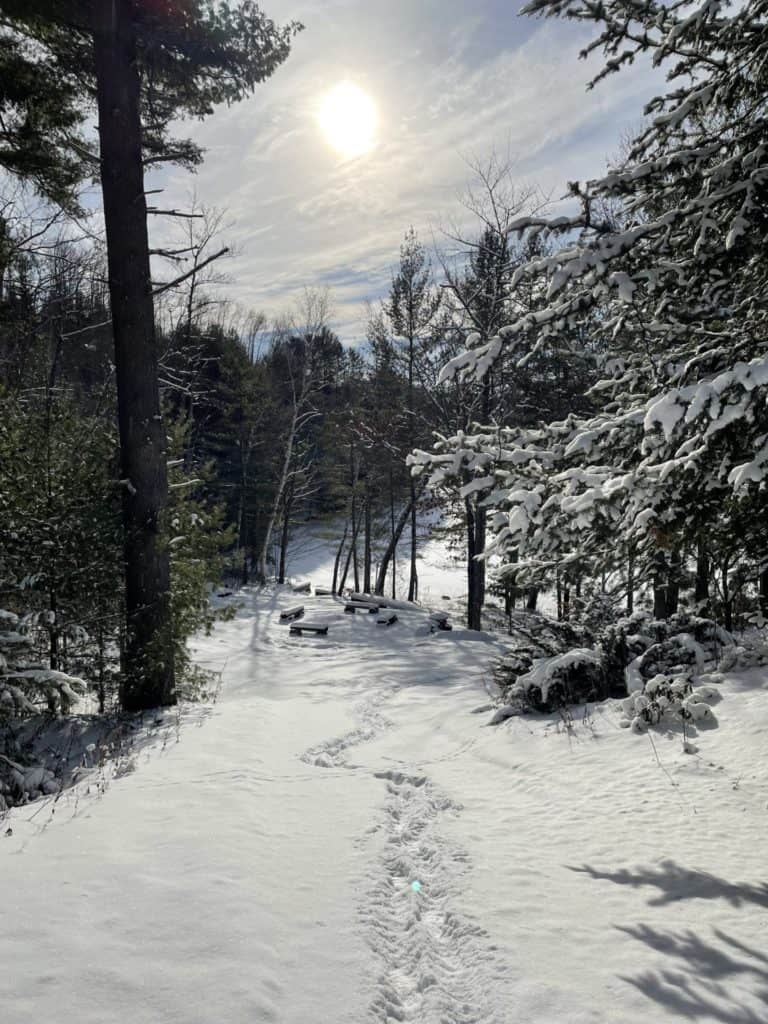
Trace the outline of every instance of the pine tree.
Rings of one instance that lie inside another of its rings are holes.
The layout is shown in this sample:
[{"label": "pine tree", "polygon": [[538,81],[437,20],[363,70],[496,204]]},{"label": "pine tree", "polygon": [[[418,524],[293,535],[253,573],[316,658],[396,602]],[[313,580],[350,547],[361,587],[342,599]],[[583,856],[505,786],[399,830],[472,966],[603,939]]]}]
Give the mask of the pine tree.
[{"label": "pine tree", "polygon": [[501,431],[447,442],[435,465],[450,457],[468,468],[499,513],[496,519],[498,549],[516,549],[530,566],[572,565],[586,560],[608,566],[616,554],[633,559],[633,570],[656,585],[658,610],[666,614],[675,606],[682,552],[727,520],[731,534],[743,534],[755,515],[765,515],[764,481],[768,464],[766,393],[768,389],[768,262],[765,257],[768,103],[768,26],[764,4],[751,1],[726,14],[720,5],[706,5],[692,12],[654,2],[639,7],[619,0],[599,5],[568,0],[538,0],[526,10],[598,23],[600,34],[586,52],[602,48],[608,58],[592,84],[619,71],[643,51],[668,70],[670,88],[647,104],[648,121],[620,160],[603,177],[569,189],[579,212],[552,220],[540,217],[522,217],[511,227],[531,235],[566,236],[564,244],[519,268],[512,283],[516,288],[528,281],[535,299],[532,310],[506,324],[487,343],[459,355],[446,366],[445,375],[482,376],[503,356],[523,370],[544,351],[585,337],[602,358],[602,377],[591,391],[598,413],[572,416],[545,429]]},{"label": "pine tree", "polygon": [[[31,76],[42,65],[52,86],[58,77],[62,91],[61,116],[69,116],[77,101],[95,105],[98,112],[100,173],[103,193],[117,381],[121,453],[127,629],[125,708],[136,709],[175,702],[169,556],[162,539],[168,496],[165,435],[159,402],[156,343],[144,180],[145,165],[169,159],[191,166],[202,158],[199,149],[187,140],[172,140],[169,125],[183,115],[208,116],[216,103],[236,101],[271,74],[287,56],[295,24],[279,30],[249,0],[239,5],[198,0],[168,0],[147,6],[131,0],[79,2],[73,0],[10,2],[5,3],[4,45]],[[58,154],[47,174],[37,166],[28,177],[52,199],[73,179],[75,157],[93,159],[83,141],[43,124],[38,134],[57,146]],[[12,153],[4,165],[16,173],[25,173],[25,163]],[[31,99],[22,94],[15,109],[31,110]]]},{"label": "pine tree", "polygon": [[[415,367],[419,346],[430,333],[434,325],[440,305],[440,296],[433,283],[431,270],[423,247],[411,226],[400,249],[399,267],[393,277],[389,295],[384,304],[384,310],[395,338],[402,339],[406,346],[405,359],[407,377],[406,410],[408,418],[407,434],[409,447],[414,448],[420,433],[417,422],[415,379]],[[417,555],[417,488],[415,480],[411,476],[409,502],[411,543],[408,600],[415,601],[418,596]]]}]

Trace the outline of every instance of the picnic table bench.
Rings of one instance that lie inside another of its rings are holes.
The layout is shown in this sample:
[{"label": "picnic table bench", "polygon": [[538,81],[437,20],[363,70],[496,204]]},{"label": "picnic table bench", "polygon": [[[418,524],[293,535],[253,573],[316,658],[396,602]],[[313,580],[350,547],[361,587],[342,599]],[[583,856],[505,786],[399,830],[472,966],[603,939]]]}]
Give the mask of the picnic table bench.
[{"label": "picnic table bench", "polygon": [[298,605],[281,611],[279,616],[281,621],[288,621],[300,618],[304,615],[304,605]]},{"label": "picnic table bench", "polygon": [[362,602],[351,601],[345,604],[345,613],[355,614],[358,610],[365,611],[371,614],[379,612],[379,605]]},{"label": "picnic table bench", "polygon": [[393,611],[385,611],[380,613],[377,619],[377,624],[381,624],[389,626],[398,621],[396,613]]},{"label": "picnic table bench", "polygon": [[374,595],[356,592],[352,592],[349,598],[350,602],[372,605],[376,605],[380,607],[386,606],[386,600],[380,595]]},{"label": "picnic table bench", "polygon": [[291,622],[290,629],[290,635],[302,635],[306,632],[315,635],[327,635],[328,631],[328,624],[324,623],[313,623],[306,621]]},{"label": "picnic table bench", "polygon": [[315,596],[333,596],[333,591],[328,588],[315,587]]},{"label": "picnic table bench", "polygon": [[296,593],[311,593],[311,584],[310,580],[305,582],[299,583],[292,585],[292,591]]},{"label": "picnic table bench", "polygon": [[443,612],[433,612],[429,617],[430,625],[438,630],[448,631],[452,630],[452,627],[448,620],[448,614]]}]

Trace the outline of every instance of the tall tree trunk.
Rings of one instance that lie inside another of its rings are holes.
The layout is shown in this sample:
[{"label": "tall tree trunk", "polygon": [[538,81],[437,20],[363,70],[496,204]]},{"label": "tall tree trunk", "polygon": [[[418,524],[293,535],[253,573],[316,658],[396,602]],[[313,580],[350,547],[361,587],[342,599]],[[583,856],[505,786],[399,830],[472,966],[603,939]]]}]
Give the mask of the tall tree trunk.
[{"label": "tall tree trunk", "polygon": [[121,457],[127,637],[122,704],[128,711],[175,703],[169,552],[162,538],[168,495],[165,432],[160,411],[155,330],[141,146],[140,86],[130,0],[91,4],[97,89],[100,161],[115,357]]},{"label": "tall tree trunk", "polygon": [[411,476],[410,483],[411,531],[410,569],[408,599],[410,601],[416,601],[418,597],[417,552],[417,509],[415,480]]},{"label": "tall tree trunk", "polygon": [[348,522],[345,522],[343,534],[335,556],[332,586],[332,591],[334,595],[338,593],[338,587],[337,589],[339,567],[342,554],[348,531]]},{"label": "tall tree trunk", "polygon": [[482,549],[478,543],[478,515],[479,511],[473,504],[470,498],[465,498],[465,516],[467,547],[467,583],[468,587],[467,606],[467,627],[471,630],[479,630],[483,627],[481,623],[482,601],[481,590],[482,586],[480,576],[483,566],[475,557]]},{"label": "tall tree trunk", "polygon": [[633,543],[628,548],[627,565],[627,579],[626,602],[626,613],[628,617],[633,614],[634,606],[635,572],[635,549]]},{"label": "tall tree trunk", "polygon": [[[388,545],[383,555],[378,569],[374,592],[383,596],[390,562],[394,564],[395,550],[410,515],[411,507],[409,502],[402,511],[396,522],[393,520],[391,535]],[[392,513],[394,516],[394,506],[392,506]]]},{"label": "tall tree trunk", "polygon": [[353,555],[355,551],[357,537],[360,525],[361,518],[359,515],[357,519],[352,521],[352,536],[350,546],[348,550],[343,572],[338,589],[340,593],[343,591]]},{"label": "tall tree trunk", "polygon": [[768,619],[768,563],[762,562],[759,574],[759,605],[763,618]]},{"label": "tall tree trunk", "polygon": [[289,543],[290,521],[293,503],[294,484],[293,480],[288,488],[285,496],[282,520],[281,532],[278,581],[281,585],[285,582],[288,544]]},{"label": "tall tree trunk", "polygon": [[667,617],[676,614],[678,610],[682,567],[682,556],[680,548],[676,548],[672,553],[670,557],[670,562],[667,595]]},{"label": "tall tree trunk", "polygon": [[353,568],[354,586],[355,592],[359,592],[359,582],[357,548],[358,519],[357,508],[357,480],[358,474],[355,468],[354,450],[354,446],[350,444],[350,473],[351,495],[351,512],[353,527],[353,534],[351,546],[351,552]]},{"label": "tall tree trunk", "polygon": [[282,469],[259,555],[257,570],[259,582],[263,584],[267,581],[269,548],[279,509],[289,480],[300,410],[298,404],[294,402],[291,424],[286,443]]},{"label": "tall tree trunk", "polygon": [[366,594],[371,592],[371,536],[372,532],[371,509],[371,498],[369,486],[366,479],[366,485],[364,515],[364,544],[363,567],[363,590]]},{"label": "tall tree trunk", "polygon": [[710,560],[706,545],[702,538],[697,541],[696,575],[695,577],[694,600],[698,612],[707,614],[709,608],[710,596],[709,592],[710,584]]},{"label": "tall tree trunk", "polygon": [[477,591],[476,574],[477,564],[475,560],[475,523],[474,510],[470,498],[465,498],[465,517],[467,553],[467,628],[473,630],[480,630],[480,625],[477,619],[477,604],[476,595]]},{"label": "tall tree trunk", "polygon": [[392,599],[396,599],[396,551],[397,547],[396,532],[395,509],[394,492],[391,469],[390,472],[390,508],[391,530],[391,537],[393,541],[391,558],[392,564],[392,575],[391,592]]},{"label": "tall tree trunk", "polygon": [[528,588],[527,593],[526,610],[531,611],[536,611],[539,590],[538,587],[533,586]]},{"label": "tall tree trunk", "polygon": [[665,553],[658,549],[653,558],[653,614],[655,619],[667,619],[667,594],[668,570]]},{"label": "tall tree trunk", "polygon": [[726,555],[721,564],[722,583],[724,618],[724,625],[726,630],[731,632],[733,628],[733,603],[730,588],[729,576],[730,566],[730,557]]},{"label": "tall tree trunk", "polygon": [[467,611],[467,627],[472,630],[480,630],[482,626],[481,620],[485,597],[485,562],[477,557],[483,553],[485,549],[486,526],[487,514],[485,508],[478,508],[468,497],[465,501],[465,519],[467,538],[467,578],[468,588]]}]

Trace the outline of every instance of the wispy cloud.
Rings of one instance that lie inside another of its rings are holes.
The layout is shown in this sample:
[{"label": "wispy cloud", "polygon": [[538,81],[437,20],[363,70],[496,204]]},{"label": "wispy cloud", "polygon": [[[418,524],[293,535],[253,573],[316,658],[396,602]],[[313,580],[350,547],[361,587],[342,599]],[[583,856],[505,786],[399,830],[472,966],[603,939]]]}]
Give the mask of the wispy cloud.
[{"label": "wispy cloud", "polygon": [[[353,0],[292,5],[283,0],[266,8],[277,21],[296,16],[307,25],[286,65],[250,99],[193,128],[195,137],[209,152],[195,184],[200,200],[227,209],[239,255],[230,265],[231,291],[241,303],[273,313],[286,307],[305,284],[333,287],[340,330],[347,341],[363,335],[363,302],[385,291],[404,231],[413,223],[426,239],[460,214],[456,196],[470,177],[467,157],[486,158],[494,148],[514,155],[516,174],[560,195],[568,180],[597,174],[617,145],[621,128],[638,120],[654,78],[642,67],[589,93],[584,89],[590,70],[576,58],[585,37],[576,25],[517,18],[501,0],[487,0],[470,6],[458,0],[389,3]],[[374,98],[379,110],[379,139],[371,154],[341,163],[321,139],[315,117],[318,101],[325,91],[345,77],[354,80]],[[180,202],[190,180],[179,172],[165,181],[170,198]]]}]

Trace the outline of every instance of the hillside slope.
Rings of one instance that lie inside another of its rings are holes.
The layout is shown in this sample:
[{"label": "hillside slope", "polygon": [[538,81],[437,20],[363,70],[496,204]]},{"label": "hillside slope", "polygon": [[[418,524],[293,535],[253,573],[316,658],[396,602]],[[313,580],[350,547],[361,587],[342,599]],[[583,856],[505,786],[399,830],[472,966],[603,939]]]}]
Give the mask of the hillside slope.
[{"label": "hillside slope", "polygon": [[[0,933],[0,1006],[9,1024],[69,1019],[85,1024],[249,1024],[272,1021],[288,1024],[560,1024],[640,1024],[686,1020],[758,1024],[768,1019],[768,954],[765,949],[768,688],[761,670],[725,677],[718,725],[697,737],[698,754],[684,754],[678,735],[635,735],[621,729],[613,703],[578,711],[571,723],[557,716],[514,718],[496,728],[486,727],[488,664],[501,647],[493,637],[463,631],[429,634],[426,613],[399,609],[397,623],[384,627],[367,614],[347,615],[332,597],[299,597],[286,587],[246,594],[239,615],[197,645],[197,660],[224,673],[218,704],[168,716],[165,742],[144,750],[131,772],[11,813],[12,834],[0,838],[2,900],[7,926]],[[277,613],[300,600],[307,605],[306,619],[328,621],[328,637],[291,637]]]}]

